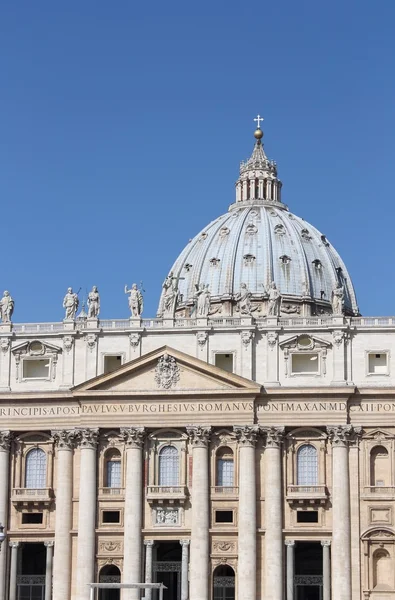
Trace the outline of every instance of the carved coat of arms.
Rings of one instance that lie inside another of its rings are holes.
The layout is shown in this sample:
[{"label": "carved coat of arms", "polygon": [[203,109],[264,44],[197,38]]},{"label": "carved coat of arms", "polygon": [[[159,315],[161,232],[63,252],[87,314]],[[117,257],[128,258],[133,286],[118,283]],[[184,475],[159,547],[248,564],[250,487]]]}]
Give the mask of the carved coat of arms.
[{"label": "carved coat of arms", "polygon": [[159,388],[169,389],[178,382],[180,377],[180,373],[179,368],[174,357],[164,354],[158,361],[155,371],[155,380]]}]

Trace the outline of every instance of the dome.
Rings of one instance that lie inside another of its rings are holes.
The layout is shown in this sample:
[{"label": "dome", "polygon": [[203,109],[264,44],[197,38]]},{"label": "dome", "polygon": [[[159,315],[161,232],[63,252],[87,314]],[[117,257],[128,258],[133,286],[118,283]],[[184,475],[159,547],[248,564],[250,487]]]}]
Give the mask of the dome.
[{"label": "dome", "polygon": [[[200,291],[205,291],[208,299],[207,314],[236,315],[244,310],[240,299],[248,293],[248,313],[256,317],[270,314],[270,288],[276,288],[281,296],[281,304],[277,314],[288,314],[315,315],[337,313],[353,315],[358,314],[358,307],[351,279],[343,261],[328,239],[312,225],[289,211],[287,206],[281,202],[281,182],[277,179],[277,164],[267,159],[260,136],[257,140],[251,158],[240,166],[240,176],[236,183],[236,202],[230,206],[228,212],[213,221],[192,239],[177,258],[164,284],[157,315],[164,316],[169,311],[185,317],[194,316]],[[333,297],[334,290],[340,290],[340,310]]]}]

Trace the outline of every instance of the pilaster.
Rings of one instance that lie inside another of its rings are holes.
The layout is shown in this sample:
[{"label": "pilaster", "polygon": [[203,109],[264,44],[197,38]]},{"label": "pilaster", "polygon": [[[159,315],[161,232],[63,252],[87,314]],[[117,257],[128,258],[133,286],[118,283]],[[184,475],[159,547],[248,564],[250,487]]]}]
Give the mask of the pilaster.
[{"label": "pilaster", "polygon": [[[8,522],[8,511],[9,493],[8,484],[9,480],[10,450],[10,445],[12,438],[11,432],[7,430],[2,430],[0,433],[0,495],[0,521],[4,526],[5,530],[7,530]],[[7,553],[5,549],[0,554],[0,600],[5,600],[6,594],[6,565]]]},{"label": "pilaster", "polygon": [[2,335],[0,338],[0,390],[5,391],[10,391],[10,377],[11,355],[11,337]]}]

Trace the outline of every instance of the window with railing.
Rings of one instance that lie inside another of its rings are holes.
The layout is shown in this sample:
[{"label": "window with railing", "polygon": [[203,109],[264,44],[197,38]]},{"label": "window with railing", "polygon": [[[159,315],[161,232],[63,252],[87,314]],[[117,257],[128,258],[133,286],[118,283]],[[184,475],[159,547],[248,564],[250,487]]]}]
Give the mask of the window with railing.
[{"label": "window with railing", "polygon": [[313,486],[318,484],[318,456],[317,449],[312,444],[304,444],[297,450],[297,485],[302,486]]},{"label": "window with railing", "polygon": [[232,487],[234,484],[234,464],[233,451],[228,447],[222,447],[217,451],[216,460],[216,486],[228,487]]},{"label": "window with railing", "polygon": [[178,449],[174,446],[166,445],[159,451],[158,480],[158,484],[161,486],[179,486],[179,454]]},{"label": "window with railing", "polygon": [[46,453],[41,448],[33,448],[26,454],[25,469],[25,488],[32,489],[42,489],[46,487]]}]

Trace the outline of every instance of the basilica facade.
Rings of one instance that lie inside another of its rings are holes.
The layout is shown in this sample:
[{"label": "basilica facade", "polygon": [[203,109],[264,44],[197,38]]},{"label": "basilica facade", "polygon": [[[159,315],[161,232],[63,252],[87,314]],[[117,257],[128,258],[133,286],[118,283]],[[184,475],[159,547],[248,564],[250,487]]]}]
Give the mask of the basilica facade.
[{"label": "basilica facade", "polygon": [[[266,158],[259,119],[252,156],[241,164],[235,199],[228,211],[195,236],[179,256],[163,282],[156,318],[143,318],[143,294],[136,284],[127,289],[130,316],[122,320],[100,319],[100,285],[89,294],[87,312],[78,306],[78,296],[69,288],[63,301],[64,319],[54,323],[21,323],[14,320],[12,293],[5,293],[0,302],[0,518],[7,535],[0,552],[0,600],[89,600],[91,582],[164,583],[166,600],[395,600],[395,317],[361,317],[348,270],[327,236],[296,215],[285,205],[276,163]],[[122,598],[157,600],[156,590],[122,590]],[[121,592],[117,589],[99,590],[100,600],[118,600]]]}]

